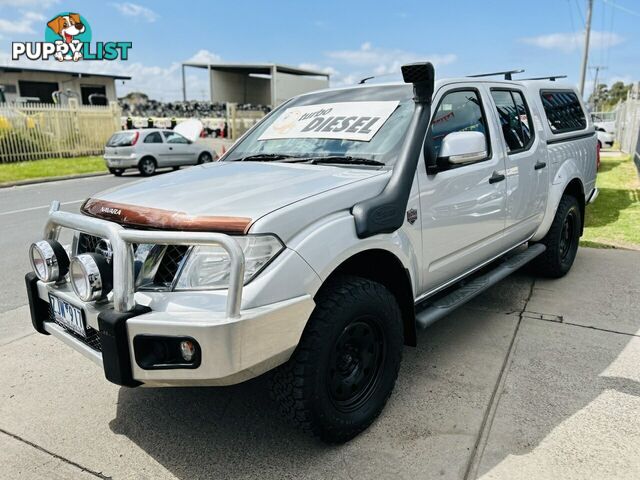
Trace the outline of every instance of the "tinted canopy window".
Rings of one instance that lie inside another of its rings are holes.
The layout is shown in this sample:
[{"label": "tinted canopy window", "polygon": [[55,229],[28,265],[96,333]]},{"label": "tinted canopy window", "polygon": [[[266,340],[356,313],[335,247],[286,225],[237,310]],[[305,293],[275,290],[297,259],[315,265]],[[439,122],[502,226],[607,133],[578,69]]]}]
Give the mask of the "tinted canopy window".
[{"label": "tinted canopy window", "polygon": [[552,133],[560,133],[579,130],[586,128],[586,118],[578,99],[577,95],[571,91],[541,91],[541,97],[546,116]]},{"label": "tinted canopy window", "polygon": [[527,148],[532,138],[532,127],[525,101],[520,91],[502,90],[492,90],[491,94],[495,102],[498,115],[500,120],[502,133],[509,153],[513,153],[524,150]]}]

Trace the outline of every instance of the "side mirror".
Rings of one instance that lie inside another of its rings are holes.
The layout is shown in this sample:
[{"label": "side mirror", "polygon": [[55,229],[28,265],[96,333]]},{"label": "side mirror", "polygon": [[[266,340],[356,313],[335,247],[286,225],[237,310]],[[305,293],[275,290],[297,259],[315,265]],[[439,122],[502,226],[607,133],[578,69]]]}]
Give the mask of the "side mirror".
[{"label": "side mirror", "polygon": [[459,132],[453,132],[445,136],[442,142],[438,158],[445,160],[454,165],[470,163],[482,160],[487,157],[486,140],[484,134],[480,132],[468,131],[463,131]]}]

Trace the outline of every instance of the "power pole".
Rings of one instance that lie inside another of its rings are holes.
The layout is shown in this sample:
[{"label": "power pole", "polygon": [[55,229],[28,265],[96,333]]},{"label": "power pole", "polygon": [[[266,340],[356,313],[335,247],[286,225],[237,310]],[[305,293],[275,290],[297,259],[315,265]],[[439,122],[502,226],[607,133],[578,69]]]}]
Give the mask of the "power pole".
[{"label": "power pole", "polygon": [[593,66],[588,68],[595,70],[595,74],[593,90],[592,96],[593,100],[593,110],[596,111],[597,104],[596,101],[596,94],[598,87],[598,79],[599,71],[604,70],[608,69],[607,68],[606,66]]},{"label": "power pole", "polygon": [[580,82],[579,88],[581,97],[585,96],[584,95],[584,90],[588,58],[591,25],[593,2],[593,0],[588,0],[587,7],[586,27],[585,36],[585,40],[583,56],[581,71]]}]

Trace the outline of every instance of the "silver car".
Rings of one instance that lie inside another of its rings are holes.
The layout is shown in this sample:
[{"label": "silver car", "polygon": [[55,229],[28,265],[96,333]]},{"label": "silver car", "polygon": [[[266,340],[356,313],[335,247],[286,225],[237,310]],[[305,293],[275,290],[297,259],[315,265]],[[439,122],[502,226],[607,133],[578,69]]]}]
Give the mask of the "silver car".
[{"label": "silver car", "polygon": [[127,130],[114,133],[107,143],[105,149],[104,158],[110,173],[120,177],[127,168],[137,168],[143,176],[149,176],[154,174],[157,168],[172,167],[176,170],[183,166],[200,164],[210,162],[218,158],[217,154],[205,144],[199,143],[175,130],[150,128],[146,129]]}]

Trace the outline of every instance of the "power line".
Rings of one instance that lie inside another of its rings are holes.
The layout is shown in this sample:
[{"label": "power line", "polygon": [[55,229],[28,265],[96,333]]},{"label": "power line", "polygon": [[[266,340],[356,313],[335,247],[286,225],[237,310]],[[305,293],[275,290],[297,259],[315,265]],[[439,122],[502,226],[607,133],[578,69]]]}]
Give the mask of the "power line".
[{"label": "power line", "polygon": [[611,6],[612,7],[631,15],[635,16],[640,17],[640,13],[627,8],[620,5],[610,0],[601,0],[605,3]]},{"label": "power line", "polygon": [[579,2],[579,0],[574,0],[579,17],[583,25],[587,22],[586,21],[583,13],[582,12]]}]

